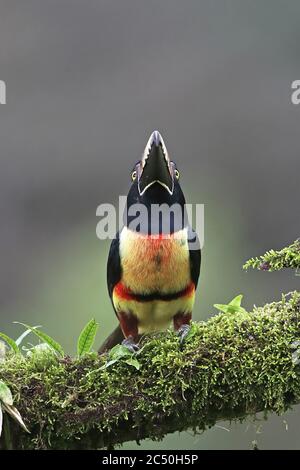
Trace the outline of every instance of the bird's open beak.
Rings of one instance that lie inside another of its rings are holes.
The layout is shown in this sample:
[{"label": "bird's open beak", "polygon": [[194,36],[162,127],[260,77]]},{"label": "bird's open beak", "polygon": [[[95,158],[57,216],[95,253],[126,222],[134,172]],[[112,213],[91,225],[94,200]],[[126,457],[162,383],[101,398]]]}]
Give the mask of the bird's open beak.
[{"label": "bird's open beak", "polygon": [[147,189],[155,183],[159,184],[162,186],[172,195],[174,187],[174,183],[169,156],[162,137],[158,131],[154,131],[151,135],[146,145],[141,163],[142,163],[140,173],[138,179],[138,189],[141,196]]}]

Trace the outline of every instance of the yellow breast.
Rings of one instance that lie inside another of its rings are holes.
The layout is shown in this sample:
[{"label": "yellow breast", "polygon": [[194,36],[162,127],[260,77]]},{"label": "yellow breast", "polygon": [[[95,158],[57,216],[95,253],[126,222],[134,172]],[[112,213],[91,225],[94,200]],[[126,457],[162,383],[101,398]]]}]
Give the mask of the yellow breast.
[{"label": "yellow breast", "polygon": [[113,301],[116,311],[130,314],[135,316],[138,321],[138,333],[141,334],[166,330],[170,325],[175,315],[180,312],[182,314],[191,313],[193,309],[195,298],[195,291],[193,290],[189,295],[176,299],[168,301],[160,300],[155,300],[147,302],[139,302],[135,300],[130,300],[120,297],[114,292],[113,297]]},{"label": "yellow breast", "polygon": [[120,253],[122,268],[122,282],[131,290],[140,294],[147,294],[153,292],[168,293],[181,291],[191,282],[190,273],[189,254],[187,232],[186,228],[180,231],[167,237],[157,236],[148,236],[134,232],[125,227],[121,230],[120,239]]}]

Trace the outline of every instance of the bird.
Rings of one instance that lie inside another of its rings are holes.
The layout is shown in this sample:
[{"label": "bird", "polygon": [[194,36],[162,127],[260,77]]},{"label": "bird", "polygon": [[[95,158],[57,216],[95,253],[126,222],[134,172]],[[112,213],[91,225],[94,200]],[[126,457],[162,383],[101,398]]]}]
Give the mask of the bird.
[{"label": "bird", "polygon": [[110,298],[119,323],[118,327],[103,344],[99,351],[101,353],[120,342],[133,351],[137,350],[139,338],[146,334],[164,331],[172,325],[182,338],[187,334],[190,324],[200,272],[201,252],[198,234],[191,228],[187,215],[185,199],[180,183],[180,174],[176,164],[170,158],[164,141],[159,131],[156,130],[150,135],[141,159],[135,165],[131,172],[131,184],[127,197],[122,226],[111,243],[107,265],[107,285]]}]

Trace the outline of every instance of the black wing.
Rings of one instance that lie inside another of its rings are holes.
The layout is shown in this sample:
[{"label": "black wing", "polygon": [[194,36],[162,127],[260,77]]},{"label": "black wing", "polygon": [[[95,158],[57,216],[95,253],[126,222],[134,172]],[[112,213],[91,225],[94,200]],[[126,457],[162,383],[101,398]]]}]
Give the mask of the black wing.
[{"label": "black wing", "polygon": [[190,227],[189,226],[188,233],[188,242],[189,246],[190,262],[191,278],[194,284],[195,284],[195,288],[197,288],[198,281],[200,273],[201,257],[201,252],[199,239],[196,232]]},{"label": "black wing", "polygon": [[120,281],[121,277],[121,266],[119,250],[119,231],[113,240],[112,240],[109,253],[107,264],[107,285],[110,297],[112,298],[113,289],[118,282]]}]

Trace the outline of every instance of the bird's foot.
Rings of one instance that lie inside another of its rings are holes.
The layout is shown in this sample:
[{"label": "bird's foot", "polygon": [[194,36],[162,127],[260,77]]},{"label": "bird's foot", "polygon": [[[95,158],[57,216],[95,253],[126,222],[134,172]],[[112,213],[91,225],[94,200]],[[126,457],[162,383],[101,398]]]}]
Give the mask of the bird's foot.
[{"label": "bird's foot", "polygon": [[122,345],[126,347],[130,352],[134,353],[139,350],[139,347],[137,343],[135,342],[133,337],[132,336],[128,336],[127,338],[122,341]]},{"label": "bird's foot", "polygon": [[179,336],[180,340],[180,345],[183,345],[184,341],[189,332],[191,327],[190,326],[189,324],[182,324],[177,331],[177,335]]}]

